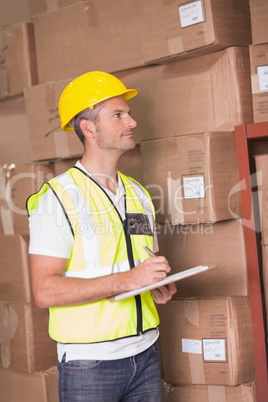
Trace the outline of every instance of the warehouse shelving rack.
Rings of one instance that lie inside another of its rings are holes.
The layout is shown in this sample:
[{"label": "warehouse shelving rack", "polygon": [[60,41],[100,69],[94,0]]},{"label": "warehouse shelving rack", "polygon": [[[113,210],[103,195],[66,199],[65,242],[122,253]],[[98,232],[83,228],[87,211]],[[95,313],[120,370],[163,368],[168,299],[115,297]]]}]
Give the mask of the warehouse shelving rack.
[{"label": "warehouse shelving rack", "polygon": [[246,254],[251,312],[253,332],[254,349],[256,372],[257,398],[258,402],[268,402],[267,355],[267,330],[265,308],[263,301],[263,288],[261,262],[261,245],[259,233],[260,226],[259,221],[258,204],[255,179],[255,167],[253,155],[257,153],[260,148],[262,153],[268,153],[268,122],[262,123],[255,123],[237,126],[235,128],[235,135],[240,181],[240,189]]}]

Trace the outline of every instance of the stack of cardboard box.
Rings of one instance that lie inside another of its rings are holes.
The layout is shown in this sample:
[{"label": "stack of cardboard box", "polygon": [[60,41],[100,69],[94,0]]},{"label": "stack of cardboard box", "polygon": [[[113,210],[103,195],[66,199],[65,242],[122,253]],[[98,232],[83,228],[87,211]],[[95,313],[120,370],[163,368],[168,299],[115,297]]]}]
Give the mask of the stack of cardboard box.
[{"label": "stack of cardboard box", "polygon": [[[57,402],[57,383],[56,356],[51,360],[43,354],[47,339],[47,311],[37,314],[30,293],[29,261],[26,256],[28,236],[27,216],[23,206],[28,196],[37,190],[44,180],[68,170],[82,154],[83,148],[75,134],[61,132],[58,111],[58,99],[63,89],[73,78],[90,70],[101,70],[113,73],[129,87],[138,89],[139,95],[128,102],[138,124],[135,130],[137,148],[120,159],[120,170],[147,186],[155,205],[160,253],[167,257],[174,273],[198,265],[216,264],[215,269],[176,283],[178,292],[171,302],[159,308],[161,323],[161,357],[164,400],[213,402],[218,400],[255,402],[253,343],[248,294],[248,283],[244,244],[234,132],[234,126],[253,122],[250,64],[251,22],[248,1],[197,0],[193,1],[107,0],[24,0],[28,11],[6,25],[1,22],[4,42],[3,61],[0,68],[1,96],[0,126],[4,134],[0,140],[0,200],[2,244],[0,251],[10,276],[0,274],[0,281],[18,296],[17,282],[20,275],[28,294],[15,301],[8,293],[3,292],[2,325],[7,322],[2,345],[4,364],[0,372],[0,383],[5,389],[3,402],[16,402],[23,399]],[[25,340],[25,346],[18,365],[11,344],[19,351]],[[22,253],[25,257],[15,264],[11,260]],[[37,330],[40,318],[43,329]]]},{"label": "stack of cardboard box", "polygon": [[268,46],[268,26],[267,22],[268,8],[268,3],[264,0],[250,0],[250,9],[252,33],[252,44],[250,47],[251,69],[252,94],[253,102],[253,111],[254,123],[263,122],[268,121]]}]

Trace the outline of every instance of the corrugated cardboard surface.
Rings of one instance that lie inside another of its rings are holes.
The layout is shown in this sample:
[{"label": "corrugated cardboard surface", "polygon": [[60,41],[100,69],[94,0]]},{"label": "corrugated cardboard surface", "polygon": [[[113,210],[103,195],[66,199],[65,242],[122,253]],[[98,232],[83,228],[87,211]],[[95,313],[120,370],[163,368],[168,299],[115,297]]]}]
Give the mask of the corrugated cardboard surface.
[{"label": "corrugated cardboard surface", "polygon": [[26,199],[32,194],[38,191],[42,184],[52,178],[53,176],[52,166],[48,164],[30,164],[15,166],[13,169],[7,170],[0,167],[0,187],[1,185],[0,197],[2,204],[0,207],[0,220],[1,224],[0,229],[0,233],[9,234],[29,234],[29,225],[26,207]]},{"label": "corrugated cardboard surface", "polygon": [[58,390],[58,382],[59,374],[56,366],[53,366],[45,372],[46,383],[47,393],[48,402],[57,402],[59,401]]},{"label": "corrugated cardboard surface", "polygon": [[10,369],[19,370],[25,372],[33,372],[47,369],[53,365],[57,364],[57,358],[56,343],[48,336],[48,320],[49,314],[47,309],[39,309],[33,304],[26,304],[0,301],[0,308],[1,346],[1,352],[0,367]]},{"label": "corrugated cardboard surface", "polygon": [[268,81],[267,77],[268,71],[268,43],[264,44],[250,46],[251,75],[252,98],[253,104],[253,113],[254,123],[263,122],[268,121]]},{"label": "corrugated cardboard surface", "polygon": [[262,245],[262,279],[264,291],[264,303],[265,301],[264,309],[264,313],[266,317],[265,325],[268,330],[268,245],[264,245],[263,247]]},{"label": "corrugated cardboard surface", "polygon": [[109,72],[114,72],[140,66],[142,62],[141,49],[139,35],[140,27],[139,10],[136,0],[129,1],[119,0],[114,1],[104,0],[86,1],[35,17],[34,21],[37,52],[37,59],[39,83],[43,84],[51,81],[74,77],[92,70],[101,70]]},{"label": "corrugated cardboard surface", "polygon": [[45,376],[43,372],[38,372],[30,374],[12,370],[0,369],[0,402],[20,402],[24,401],[31,402],[47,402]]},{"label": "corrugated cardboard surface", "polygon": [[140,0],[141,8],[141,41],[144,61],[148,63],[153,61],[169,59],[175,56],[186,57],[196,56],[201,53],[215,52],[215,51],[228,46],[239,45],[248,46],[251,42],[250,18],[248,0],[236,2],[228,0],[224,2],[220,0],[208,0],[192,1],[178,0],[180,1],[158,0],[153,2],[150,0]]},{"label": "corrugated cardboard surface", "polygon": [[[28,0],[11,0],[13,1],[5,0],[1,0],[0,26],[5,26],[18,23],[21,22],[28,21],[30,18],[30,12],[28,2]],[[36,1],[41,1],[39,0],[33,0]]]},{"label": "corrugated cardboard surface", "polygon": [[0,101],[0,129],[1,133],[0,140],[0,166],[7,164],[9,165],[13,163],[18,164],[25,164],[32,160],[31,148],[29,138],[29,128],[25,108],[25,104],[23,96],[19,96],[17,97]]},{"label": "corrugated cardboard surface", "polygon": [[258,192],[259,212],[261,224],[261,236],[262,244],[268,245],[268,154],[264,154],[262,155],[256,155],[255,157],[256,173]]},{"label": "corrugated cardboard surface", "polygon": [[248,48],[231,47],[225,50],[187,60],[183,60],[159,66],[137,69],[117,76],[129,87],[138,89],[138,95],[129,101],[132,115],[138,124],[135,130],[141,140],[146,140],[184,134],[193,134],[208,131],[233,131],[235,125],[253,122],[249,52]]},{"label": "corrugated cardboard surface", "polygon": [[210,222],[231,219],[241,216],[240,194],[238,186],[239,180],[234,132],[211,132],[201,134],[178,136],[142,142],[141,147],[143,170],[143,178],[144,184],[152,196],[156,211],[156,220],[160,223],[169,222],[175,224]]},{"label": "corrugated cardboard surface", "polygon": [[164,396],[164,402],[196,402],[194,401],[203,402],[257,402],[256,383],[254,382],[239,385],[234,387],[232,386],[218,386],[210,385],[178,386],[172,386],[171,391]]},{"label": "corrugated cardboard surface", "polygon": [[266,0],[249,0],[250,8],[251,23],[252,35],[252,43],[254,44],[267,43],[268,41],[268,27],[267,20],[268,8],[268,4]]},{"label": "corrugated cardboard surface", "polygon": [[253,341],[249,299],[245,297],[212,298],[172,300],[165,305],[157,305],[160,316],[160,338],[162,362],[164,369],[165,381],[172,384],[198,384],[221,385],[237,385],[255,380],[254,354]]},{"label": "corrugated cardboard surface", "polygon": [[29,258],[28,253],[28,237],[17,235],[0,235],[0,256],[1,260],[0,281],[0,300],[3,301],[29,303],[32,299],[31,295],[30,280]]},{"label": "corrugated cardboard surface", "polygon": [[181,226],[163,225],[157,225],[158,238],[160,254],[166,257],[172,269],[172,273],[180,272],[198,265],[216,265],[216,268],[176,282],[177,292],[176,296],[185,297],[245,296],[248,296],[248,282],[243,229],[242,220],[231,220],[212,224],[186,225]]},{"label": "corrugated cardboard surface", "polygon": [[24,93],[22,88],[37,84],[37,72],[33,25],[31,22],[25,22],[0,28],[1,61],[0,76],[0,98],[3,98],[7,96],[20,94]]},{"label": "corrugated cardboard surface", "polygon": [[58,104],[60,96],[63,90],[69,83],[71,79],[56,82],[52,82],[46,85],[34,86],[25,90],[25,102],[30,134],[30,142],[34,161],[62,158],[66,158],[83,155],[83,145],[73,131],[68,133],[61,130],[60,124],[60,120],[58,112]]}]

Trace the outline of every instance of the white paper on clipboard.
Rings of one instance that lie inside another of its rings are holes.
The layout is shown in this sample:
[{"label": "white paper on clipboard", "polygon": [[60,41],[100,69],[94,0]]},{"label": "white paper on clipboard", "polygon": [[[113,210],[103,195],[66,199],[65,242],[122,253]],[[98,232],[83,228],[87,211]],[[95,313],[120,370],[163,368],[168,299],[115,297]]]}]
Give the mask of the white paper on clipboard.
[{"label": "white paper on clipboard", "polygon": [[213,265],[207,266],[200,265],[193,268],[188,269],[184,271],[174,274],[168,276],[164,279],[160,281],[150,285],[137,289],[119,294],[113,297],[108,299],[109,301],[113,302],[123,300],[132,296],[135,296],[146,291],[161,287],[161,286],[192,276],[206,271],[212,268],[216,267],[216,265],[211,266]]}]

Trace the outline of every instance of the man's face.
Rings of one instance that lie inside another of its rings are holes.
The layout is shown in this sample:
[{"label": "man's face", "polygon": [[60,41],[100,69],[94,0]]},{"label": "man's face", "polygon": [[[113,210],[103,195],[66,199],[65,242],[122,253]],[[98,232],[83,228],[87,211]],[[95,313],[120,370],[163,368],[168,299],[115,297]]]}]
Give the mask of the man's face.
[{"label": "man's face", "polygon": [[96,128],[96,135],[95,139],[99,147],[103,150],[115,150],[122,151],[122,153],[135,148],[135,143],[133,134],[133,130],[136,126],[136,123],[130,115],[130,109],[126,102],[121,95],[105,101],[99,113],[98,120],[95,126]]}]

